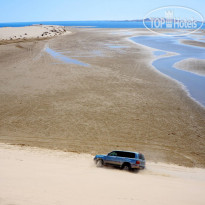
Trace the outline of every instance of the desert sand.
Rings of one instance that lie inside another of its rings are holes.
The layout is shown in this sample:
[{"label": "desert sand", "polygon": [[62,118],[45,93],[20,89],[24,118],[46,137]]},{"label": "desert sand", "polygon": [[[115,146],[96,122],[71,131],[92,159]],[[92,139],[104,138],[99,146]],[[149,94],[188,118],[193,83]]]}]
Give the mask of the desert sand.
[{"label": "desert sand", "polygon": [[175,204],[184,205],[203,205],[205,200],[204,189],[205,191],[205,170],[197,168],[188,168],[169,164],[148,162],[145,170],[137,172],[130,172],[112,168],[100,168],[96,167],[93,161],[93,156],[86,154],[67,153],[60,151],[53,151],[45,149],[15,146],[0,144],[0,202],[1,205],[6,205],[10,204],[15,205],[22,204],[20,205],[71,204],[100,205],[109,204],[158,205],[156,204],[171,205]]},{"label": "desert sand", "polygon": [[[112,150],[126,150],[143,152],[149,161],[169,163],[192,167],[205,167],[205,110],[189,97],[187,93],[180,84],[156,71],[151,63],[154,58],[152,50],[147,47],[136,44],[128,40],[130,36],[145,34],[150,35],[149,31],[142,29],[118,29],[68,28],[72,35],[65,35],[41,41],[28,41],[9,44],[0,46],[0,140],[5,143],[18,144],[81,153],[95,154],[106,153]],[[87,67],[62,61],[65,57],[75,59],[88,65]],[[47,52],[45,48],[49,48],[58,53],[64,58],[55,58]]]}]

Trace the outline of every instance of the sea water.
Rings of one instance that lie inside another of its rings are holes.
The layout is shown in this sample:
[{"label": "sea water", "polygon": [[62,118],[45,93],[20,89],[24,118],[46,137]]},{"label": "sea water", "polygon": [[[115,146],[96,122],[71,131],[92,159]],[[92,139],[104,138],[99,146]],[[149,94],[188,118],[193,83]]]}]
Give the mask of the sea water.
[{"label": "sea water", "polygon": [[[16,27],[29,26],[37,24],[50,25],[71,26],[78,27],[86,27],[105,28],[145,28],[144,23],[143,25],[143,20],[139,20],[137,21],[49,21],[31,22],[16,22],[4,23],[0,23],[0,27]],[[149,28],[151,28],[151,22],[146,22],[146,26]],[[203,24],[202,29],[205,29],[205,24]]]}]

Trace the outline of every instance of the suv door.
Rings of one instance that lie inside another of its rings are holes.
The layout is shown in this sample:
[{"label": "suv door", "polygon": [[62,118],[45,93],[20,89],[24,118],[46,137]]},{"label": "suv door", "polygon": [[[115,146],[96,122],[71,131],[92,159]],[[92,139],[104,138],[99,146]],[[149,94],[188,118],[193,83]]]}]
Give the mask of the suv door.
[{"label": "suv door", "polygon": [[119,166],[123,166],[122,165],[126,160],[125,156],[126,158],[126,153],[121,151],[117,151],[117,157],[118,155],[117,161]]},{"label": "suv door", "polygon": [[105,157],[105,158],[104,162],[107,164],[117,165],[118,164],[117,161],[117,153],[118,152],[114,151],[110,153]]}]

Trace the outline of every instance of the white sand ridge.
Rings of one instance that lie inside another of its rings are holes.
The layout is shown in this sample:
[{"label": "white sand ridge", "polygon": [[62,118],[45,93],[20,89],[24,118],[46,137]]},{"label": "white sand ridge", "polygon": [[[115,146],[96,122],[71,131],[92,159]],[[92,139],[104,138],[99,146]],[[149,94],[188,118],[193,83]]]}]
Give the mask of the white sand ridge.
[{"label": "white sand ridge", "polygon": [[66,30],[64,26],[43,25],[32,25],[34,26],[18,27],[6,27],[0,28],[0,40],[18,40],[23,39],[38,38],[42,38],[56,36],[70,33],[70,32]]},{"label": "white sand ridge", "polygon": [[132,173],[116,169],[98,168],[94,165],[93,156],[86,154],[82,154],[68,153],[60,151],[54,151],[37,148],[23,147],[0,144],[0,201],[0,205],[11,204],[31,205],[62,204],[124,204],[153,205],[158,204],[169,205],[178,204],[183,205],[204,204],[205,198],[204,192],[205,188],[205,170],[197,168],[187,168],[174,165],[150,163],[147,164],[147,169],[136,173]]}]

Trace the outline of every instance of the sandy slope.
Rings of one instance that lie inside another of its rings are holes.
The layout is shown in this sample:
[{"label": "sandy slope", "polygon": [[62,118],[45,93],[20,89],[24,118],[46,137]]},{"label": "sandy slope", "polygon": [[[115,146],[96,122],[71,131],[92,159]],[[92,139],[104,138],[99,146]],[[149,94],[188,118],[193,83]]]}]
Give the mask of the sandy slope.
[{"label": "sandy slope", "polygon": [[131,204],[146,205],[150,204],[177,205],[203,205],[205,201],[204,189],[205,191],[205,169],[179,167],[175,165],[148,163],[147,169],[138,173],[132,173],[110,168],[96,168],[93,162],[93,156],[86,154],[76,154],[37,148],[23,147],[0,144],[0,205],[10,204],[15,205],[19,204],[23,205],[68,204],[86,204],[90,205],[103,204]]}]

